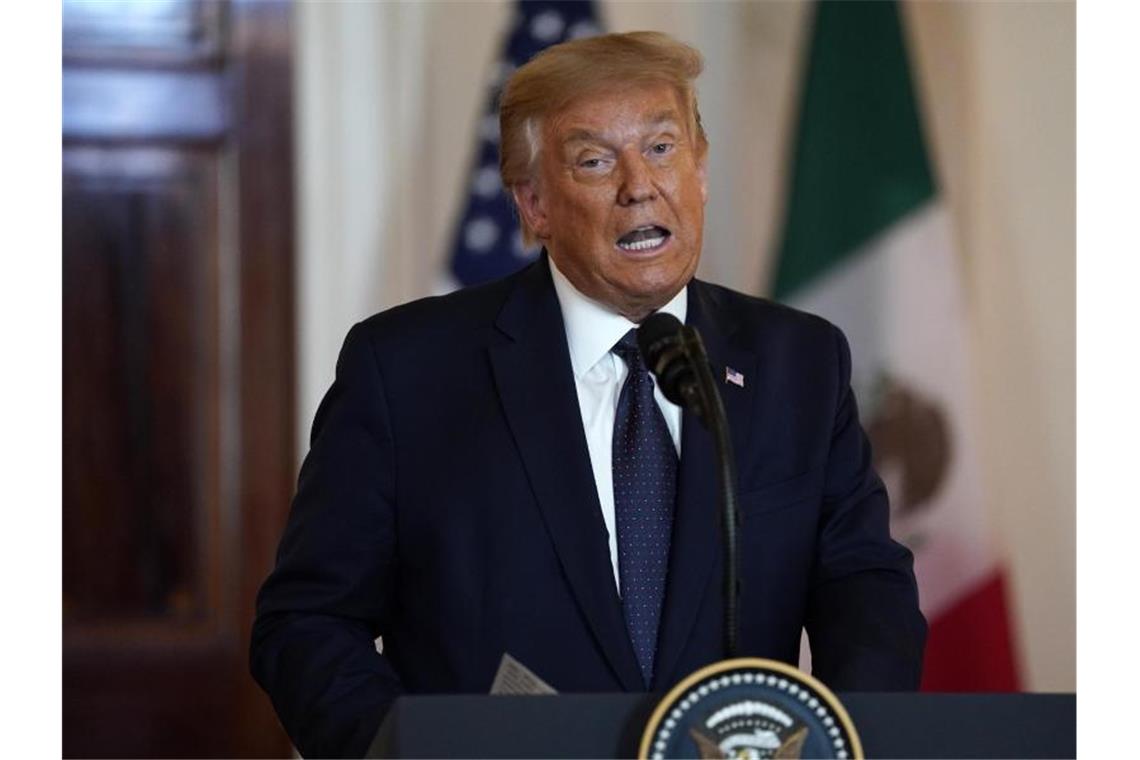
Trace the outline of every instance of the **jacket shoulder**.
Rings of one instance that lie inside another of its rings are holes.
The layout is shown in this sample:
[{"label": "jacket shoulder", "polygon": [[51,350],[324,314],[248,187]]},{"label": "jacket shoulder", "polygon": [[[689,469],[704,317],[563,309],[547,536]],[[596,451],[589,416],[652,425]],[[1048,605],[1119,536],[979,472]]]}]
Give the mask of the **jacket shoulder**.
[{"label": "jacket shoulder", "polygon": [[761,297],[750,295],[716,284],[699,282],[700,296],[708,301],[721,318],[742,334],[746,342],[791,341],[805,348],[822,342],[833,349],[839,329],[823,317]]},{"label": "jacket shoulder", "polygon": [[378,349],[398,349],[402,347],[426,347],[442,342],[449,343],[461,338],[484,332],[493,326],[502,307],[513,287],[515,275],[483,285],[465,288],[443,295],[425,297],[401,304],[372,315],[358,323],[353,329],[367,337],[370,343]]}]

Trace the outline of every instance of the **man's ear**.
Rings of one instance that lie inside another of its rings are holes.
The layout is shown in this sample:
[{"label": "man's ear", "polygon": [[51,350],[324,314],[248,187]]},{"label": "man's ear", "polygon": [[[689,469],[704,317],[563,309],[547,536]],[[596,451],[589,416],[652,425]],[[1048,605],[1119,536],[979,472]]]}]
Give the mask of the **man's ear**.
[{"label": "man's ear", "polygon": [[516,205],[526,224],[538,239],[543,240],[548,239],[547,215],[536,183],[532,180],[514,185],[511,190]]}]

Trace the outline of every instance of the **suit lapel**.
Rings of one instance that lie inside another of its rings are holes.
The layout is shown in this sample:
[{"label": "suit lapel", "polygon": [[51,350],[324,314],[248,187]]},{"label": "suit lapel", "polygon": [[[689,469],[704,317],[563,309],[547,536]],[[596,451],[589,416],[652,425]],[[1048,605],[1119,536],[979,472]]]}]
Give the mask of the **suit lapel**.
[{"label": "suit lapel", "polygon": [[[658,690],[688,674],[673,672],[693,629],[705,593],[721,593],[721,582],[710,578],[711,572],[723,550],[720,528],[720,505],[717,498],[716,454],[713,439],[694,415],[686,411],[683,416],[680,470],[666,593],[653,687]],[[687,323],[699,331],[707,350],[715,381],[721,393],[732,435],[734,452],[743,452],[748,443],[757,361],[756,354],[739,347],[730,340],[737,327],[729,314],[717,304],[715,290],[694,280],[689,289]],[[725,381],[727,367],[744,375],[743,387]],[[701,624],[722,627],[722,620],[702,620]]]},{"label": "suit lapel", "polygon": [[614,583],[611,560],[579,408],[561,313],[545,257],[523,274],[495,324],[512,341],[490,347],[490,359],[504,411],[567,580],[607,661],[626,690],[639,691],[644,688]]}]

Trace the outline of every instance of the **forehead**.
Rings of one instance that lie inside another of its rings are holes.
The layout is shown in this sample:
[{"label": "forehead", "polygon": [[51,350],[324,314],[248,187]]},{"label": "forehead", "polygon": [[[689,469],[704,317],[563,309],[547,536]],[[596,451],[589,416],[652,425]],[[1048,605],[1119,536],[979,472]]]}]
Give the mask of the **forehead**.
[{"label": "forehead", "polygon": [[577,98],[546,121],[544,133],[553,145],[560,145],[590,139],[600,139],[610,142],[619,142],[668,125],[678,129],[683,126],[684,112],[675,88],[666,83],[642,86],[613,86]]}]

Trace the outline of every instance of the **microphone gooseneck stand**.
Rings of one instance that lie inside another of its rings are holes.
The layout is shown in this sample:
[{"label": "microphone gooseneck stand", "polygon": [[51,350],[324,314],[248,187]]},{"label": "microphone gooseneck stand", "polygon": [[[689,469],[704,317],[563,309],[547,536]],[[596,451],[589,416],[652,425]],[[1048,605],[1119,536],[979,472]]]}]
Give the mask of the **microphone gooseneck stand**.
[{"label": "microphone gooseneck stand", "polygon": [[723,582],[724,616],[724,643],[726,659],[734,659],[737,653],[738,593],[737,527],[738,519],[735,460],[725,411],[702,340],[696,330],[665,314],[656,314],[647,319],[642,329],[648,328],[644,340],[639,329],[639,343],[647,364],[657,378],[663,392],[671,401],[693,411],[713,436],[718,465],[718,490],[721,509],[721,533],[725,548]]}]

